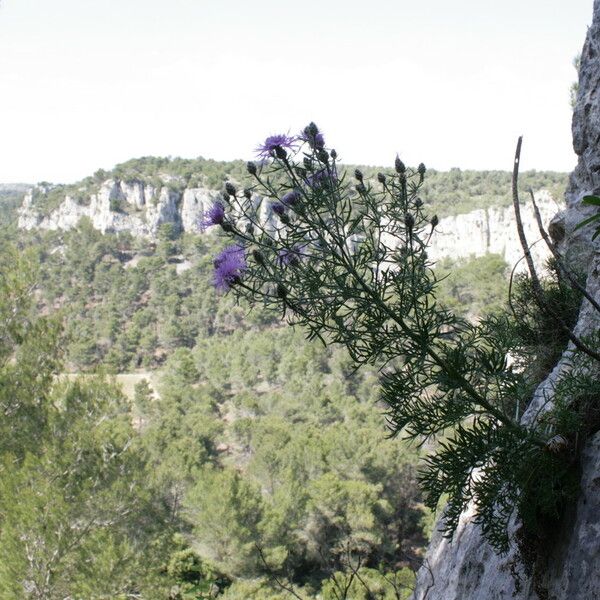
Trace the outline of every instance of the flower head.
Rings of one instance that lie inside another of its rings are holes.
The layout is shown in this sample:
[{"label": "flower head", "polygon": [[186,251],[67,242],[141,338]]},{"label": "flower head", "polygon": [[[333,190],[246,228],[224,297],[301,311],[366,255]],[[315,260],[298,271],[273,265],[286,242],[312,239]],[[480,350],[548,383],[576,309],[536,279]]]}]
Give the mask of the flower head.
[{"label": "flower head", "polygon": [[283,134],[276,134],[278,135],[273,135],[266,138],[265,142],[256,149],[257,155],[260,158],[265,159],[273,157],[274,155],[279,156],[281,150],[295,150],[297,141],[296,137]]},{"label": "flower head", "polygon": [[317,126],[312,122],[306,127],[305,127],[300,136],[300,139],[305,142],[308,143],[311,148],[316,150],[323,149],[325,145],[324,135],[319,131]]},{"label": "flower head", "polygon": [[282,203],[278,202],[274,202],[271,206],[272,211],[276,214],[281,217],[285,212],[285,207]]},{"label": "flower head", "polygon": [[246,258],[243,246],[237,244],[226,247],[213,261],[214,269],[214,284],[217,289],[223,291],[228,291],[235,283],[239,282],[243,273],[247,268]]},{"label": "flower head", "polygon": [[223,203],[219,201],[215,201],[206,212],[203,219],[200,222],[200,229],[203,231],[208,227],[215,225],[222,225],[225,219],[225,209]]},{"label": "flower head", "polygon": [[298,202],[301,198],[301,194],[299,190],[293,189],[285,194],[281,199],[281,203],[287,206],[292,206]]},{"label": "flower head", "polygon": [[397,154],[395,161],[395,169],[397,173],[401,174],[405,173],[406,169],[406,168],[404,164],[398,155]]}]

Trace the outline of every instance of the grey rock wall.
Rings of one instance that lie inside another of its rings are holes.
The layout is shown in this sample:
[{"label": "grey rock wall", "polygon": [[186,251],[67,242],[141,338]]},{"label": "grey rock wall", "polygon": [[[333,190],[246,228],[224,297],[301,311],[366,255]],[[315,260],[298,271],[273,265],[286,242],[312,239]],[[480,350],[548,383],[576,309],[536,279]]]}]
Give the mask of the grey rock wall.
[{"label": "grey rock wall", "polygon": [[[489,252],[502,255],[511,267],[521,259],[522,253],[515,224],[515,219],[512,207],[495,207],[487,209],[479,209],[466,214],[444,218],[437,227],[428,251],[430,258],[435,261],[447,256],[458,258],[473,256],[481,256]],[[536,200],[544,223],[547,227],[560,205],[545,190],[536,193]],[[535,219],[531,202],[523,204],[522,215],[525,232],[530,243],[540,239],[540,235]],[[546,245],[541,241],[532,246],[532,255],[537,265],[542,266],[550,255]],[[526,269],[525,261],[520,261],[517,270]]]},{"label": "grey rock wall", "polygon": [[[600,0],[594,0],[593,22],[588,32],[582,54],[578,99],[573,118],[573,145],[579,158],[577,167],[571,176],[566,196],[566,209],[556,215],[550,228],[563,253],[588,272],[587,289],[596,299],[600,301],[600,256],[597,245],[591,242],[592,227],[574,231],[576,225],[596,210],[581,206],[582,196],[592,193],[600,194]],[[536,600],[539,596],[532,581],[517,567],[521,581],[518,587],[511,572],[515,556],[514,549],[505,556],[499,557],[482,538],[478,527],[472,523],[472,511],[467,510],[462,516],[459,526],[452,539],[444,539],[438,531],[434,534],[423,566],[419,571],[413,600]],[[600,600],[600,432],[588,440],[581,459],[581,490],[578,502],[569,509],[540,581],[544,600]],[[523,417],[529,423],[542,408],[551,406],[553,383],[570,364],[565,354],[545,381],[540,385]],[[600,328],[600,315],[585,301],[575,331],[581,335]]]},{"label": "grey rock wall", "polygon": [[[207,209],[218,196],[218,192],[200,188],[190,188],[181,193],[164,186],[158,189],[151,185],[140,182],[120,182],[108,180],[101,184],[98,192],[91,195],[87,205],[80,204],[67,195],[63,201],[57,208],[47,213],[38,210],[33,200],[33,191],[28,192],[19,211],[18,227],[28,230],[37,228],[52,230],[66,230],[76,226],[82,217],[90,218],[93,227],[104,233],[128,231],[134,236],[155,237],[161,225],[165,223],[172,223],[176,228],[189,232],[198,231],[198,225]],[[118,205],[121,210],[113,210]]]}]

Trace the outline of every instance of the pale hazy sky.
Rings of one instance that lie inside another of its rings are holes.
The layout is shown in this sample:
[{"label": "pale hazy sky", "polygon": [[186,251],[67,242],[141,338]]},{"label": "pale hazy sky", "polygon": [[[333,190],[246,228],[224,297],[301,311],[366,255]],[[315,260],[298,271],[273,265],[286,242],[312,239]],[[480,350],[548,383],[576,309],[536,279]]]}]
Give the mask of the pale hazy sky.
[{"label": "pale hazy sky", "polygon": [[409,165],[423,161],[432,168],[510,169],[517,135],[524,134],[523,168],[571,170],[576,162],[571,145],[569,88],[576,75],[571,59],[580,51],[592,13],[592,0],[248,0],[2,0],[0,7],[0,182],[72,181],[130,158],[144,155],[201,156],[218,159],[251,158],[256,145],[272,132],[295,132],[314,119],[345,162],[382,165],[392,164],[396,151]]}]

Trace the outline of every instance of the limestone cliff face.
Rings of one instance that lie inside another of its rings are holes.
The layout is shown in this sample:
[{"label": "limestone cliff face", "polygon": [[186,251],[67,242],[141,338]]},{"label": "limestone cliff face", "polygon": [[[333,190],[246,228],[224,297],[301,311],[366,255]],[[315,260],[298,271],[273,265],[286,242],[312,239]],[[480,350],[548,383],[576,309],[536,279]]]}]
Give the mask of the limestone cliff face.
[{"label": "limestone cliff face", "polygon": [[34,229],[65,230],[76,226],[82,217],[88,217],[95,228],[104,233],[128,231],[135,236],[154,237],[163,223],[171,223],[178,229],[185,231],[195,231],[206,209],[218,197],[218,192],[200,188],[190,188],[181,193],[163,185],[159,190],[149,184],[137,181],[129,182],[107,180],[101,184],[99,190],[89,196],[89,202],[82,205],[67,195],[58,207],[48,212],[40,211],[34,200],[34,190],[30,190],[26,195],[19,213],[18,226],[24,229]]},{"label": "limestone cliff face", "polygon": [[[579,157],[578,165],[571,176],[566,196],[566,209],[556,216],[550,228],[551,234],[571,260],[588,269],[587,289],[596,299],[600,301],[600,255],[597,245],[591,243],[591,228],[574,231],[576,225],[596,210],[580,206],[582,197],[591,193],[600,194],[600,0],[595,0],[592,26],[588,32],[582,54],[579,94],[573,120],[574,148]],[[413,600],[535,600],[540,597],[536,592],[532,581],[519,569],[521,584],[517,585],[511,571],[515,551],[499,558],[482,538],[478,527],[471,520],[471,514],[468,510],[462,517],[459,526],[452,539],[444,539],[438,531],[434,535],[423,566],[419,572]],[[548,600],[588,600],[600,598],[600,432],[588,440],[581,459],[582,475],[579,500],[575,506],[570,507],[558,536],[558,543],[552,548],[549,563],[539,582],[545,591],[541,596]],[[523,419],[529,423],[552,396],[553,384],[563,370],[569,368],[569,362],[565,356],[537,390]],[[579,336],[600,328],[600,316],[586,301],[581,310],[576,330]]]},{"label": "limestone cliff face", "polygon": [[[108,180],[101,184],[99,190],[89,196],[89,202],[82,204],[67,194],[58,207],[50,211],[40,210],[34,200],[33,189],[28,192],[19,211],[18,226],[24,229],[66,230],[76,226],[82,217],[88,217],[94,227],[104,233],[128,231],[134,236],[155,237],[161,224],[172,223],[178,230],[192,233],[200,231],[198,225],[207,209],[219,196],[219,192],[203,188],[188,188],[181,192],[174,191],[165,186],[158,190],[151,185],[140,182],[128,182]],[[433,237],[429,252],[431,259],[437,260],[447,256],[458,258],[483,255],[489,252],[502,255],[512,267],[521,257],[512,208],[493,207],[442,219]],[[543,220],[548,223],[559,207],[550,194],[542,190],[536,194]],[[539,236],[530,205],[524,205],[524,218],[526,232],[530,239],[537,240]],[[539,242],[533,249],[534,258],[539,265],[549,256],[545,245]],[[261,219],[268,225],[272,217],[267,203],[261,203]]]},{"label": "limestone cliff face", "polygon": [[[481,256],[487,253],[501,254],[512,268],[521,258],[522,252],[518,238],[513,210],[508,207],[493,207],[486,209],[480,209],[464,214],[442,219],[437,227],[428,251],[430,258],[435,261],[448,256],[455,258],[474,256]],[[536,200],[544,223],[548,224],[560,206],[547,192],[542,190],[536,194]],[[524,228],[529,240],[535,241],[540,238],[531,202],[523,205],[523,216]],[[542,265],[549,256],[549,252],[544,242],[533,245],[532,252],[536,264]],[[517,266],[525,268],[524,260]]]},{"label": "limestone cliff face", "polygon": [[[206,211],[220,196],[220,192],[204,188],[185,188],[182,192],[170,188],[168,184],[169,176],[164,176],[164,185],[158,188],[150,184],[139,181],[128,182],[109,179],[101,184],[97,192],[88,194],[85,202],[78,201],[67,194],[57,207],[49,210],[44,207],[43,196],[49,192],[48,188],[33,188],[26,193],[21,207],[18,212],[18,226],[23,229],[67,230],[75,227],[82,217],[89,218],[93,227],[103,233],[112,232],[129,232],[136,237],[155,238],[161,225],[170,223],[179,231],[196,233],[200,231],[200,224]],[[268,203],[261,203],[260,217],[267,227],[272,224],[273,216]],[[38,195],[42,196],[42,202],[35,200]],[[256,195],[255,199],[258,203],[261,199]]]}]

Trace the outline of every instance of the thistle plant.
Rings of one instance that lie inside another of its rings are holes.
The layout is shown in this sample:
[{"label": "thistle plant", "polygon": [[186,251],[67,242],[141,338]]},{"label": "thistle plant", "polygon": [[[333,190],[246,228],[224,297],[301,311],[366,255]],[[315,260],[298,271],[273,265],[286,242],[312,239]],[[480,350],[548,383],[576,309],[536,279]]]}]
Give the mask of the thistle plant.
[{"label": "thistle plant", "polygon": [[[357,368],[370,363],[380,369],[382,398],[392,436],[402,432],[419,443],[437,438],[436,450],[425,459],[420,478],[430,507],[436,508],[443,495],[448,497],[443,521],[447,535],[455,531],[460,514],[470,503],[487,539],[501,552],[508,548],[507,524],[515,511],[535,528],[541,512],[552,518],[559,510],[567,491],[560,483],[569,470],[570,458],[549,448],[547,443],[556,433],[552,427],[525,428],[519,421],[532,390],[531,383],[507,364],[507,353],[515,346],[511,331],[497,318],[474,324],[459,318],[438,304],[436,297],[437,276],[426,251],[439,223],[436,215],[428,215],[418,193],[426,177],[425,165],[409,168],[396,156],[393,169],[377,175],[376,181],[368,181],[358,169],[351,176],[341,169],[335,149],[327,149],[322,133],[312,122],[297,136],[271,136],[257,149],[261,162],[246,165],[254,185],[240,192],[229,184],[223,194],[224,215],[217,209],[215,221],[233,242],[215,261],[215,285],[279,311],[290,323],[304,328],[310,337],[345,346]],[[536,486],[553,493],[538,505],[532,499],[532,474]]]}]

